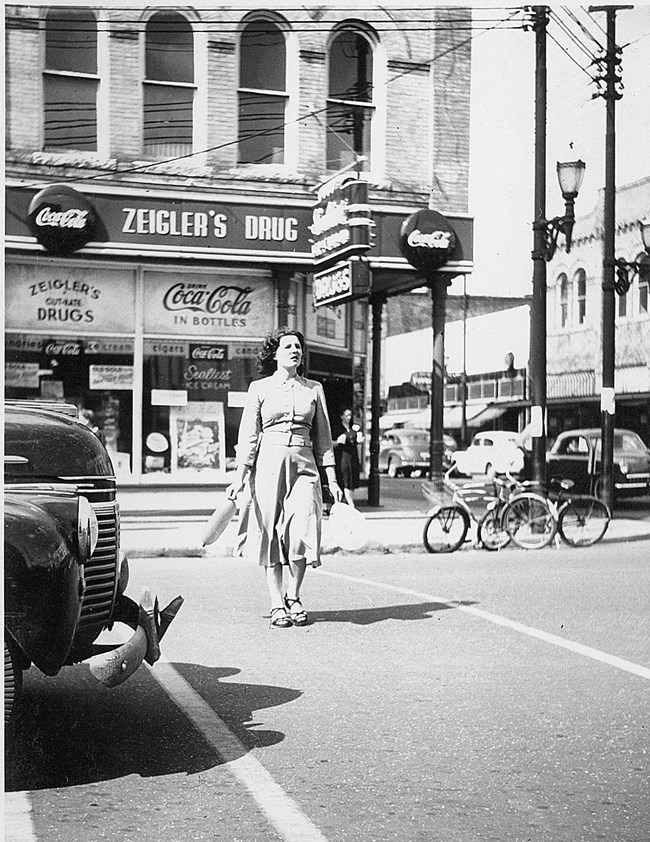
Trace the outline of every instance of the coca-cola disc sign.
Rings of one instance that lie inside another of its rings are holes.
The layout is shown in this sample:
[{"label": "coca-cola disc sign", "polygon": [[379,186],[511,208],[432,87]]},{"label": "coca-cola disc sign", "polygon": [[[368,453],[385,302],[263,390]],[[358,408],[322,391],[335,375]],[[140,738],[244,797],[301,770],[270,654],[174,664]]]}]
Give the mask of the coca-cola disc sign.
[{"label": "coca-cola disc sign", "polygon": [[44,248],[53,253],[62,255],[69,254],[78,250],[96,238],[97,215],[91,203],[85,196],[66,185],[51,185],[37,193],[31,201],[28,212],[28,220],[31,233]]},{"label": "coca-cola disc sign", "polygon": [[428,209],[422,209],[409,216],[402,224],[400,231],[400,251],[405,258],[413,267],[426,274],[434,272],[442,267],[449,259],[456,245],[456,236],[450,223],[444,216],[436,211]]}]

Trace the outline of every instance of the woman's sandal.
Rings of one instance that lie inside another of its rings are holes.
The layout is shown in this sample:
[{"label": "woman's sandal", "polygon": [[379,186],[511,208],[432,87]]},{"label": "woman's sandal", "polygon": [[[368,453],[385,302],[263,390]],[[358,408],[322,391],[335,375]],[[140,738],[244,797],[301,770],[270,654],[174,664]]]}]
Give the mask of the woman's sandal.
[{"label": "woman's sandal", "polygon": [[[300,599],[291,599],[285,596],[284,600],[286,608],[289,612],[290,621],[297,626],[305,626],[308,622],[308,616],[302,606]],[[301,606],[296,611],[295,607],[296,605]]]},{"label": "woman's sandal", "polygon": [[293,624],[291,620],[290,620],[284,607],[276,607],[271,610],[270,615],[270,626],[277,628],[290,628]]}]

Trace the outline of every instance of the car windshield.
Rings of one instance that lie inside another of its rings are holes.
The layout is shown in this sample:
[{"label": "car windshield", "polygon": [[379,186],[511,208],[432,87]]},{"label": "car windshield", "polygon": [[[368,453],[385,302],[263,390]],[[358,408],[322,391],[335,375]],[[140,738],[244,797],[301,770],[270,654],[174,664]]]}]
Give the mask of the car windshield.
[{"label": "car windshield", "polygon": [[[638,451],[645,452],[647,449],[643,441],[638,434],[631,432],[614,432],[614,450],[627,452],[632,451]],[[601,439],[599,438],[596,445],[596,452],[600,455],[601,447]]]},{"label": "car windshield", "polygon": [[428,443],[428,434],[423,432],[421,433],[415,433],[403,434],[399,437],[401,442],[407,445],[411,444],[416,445],[423,445]]}]

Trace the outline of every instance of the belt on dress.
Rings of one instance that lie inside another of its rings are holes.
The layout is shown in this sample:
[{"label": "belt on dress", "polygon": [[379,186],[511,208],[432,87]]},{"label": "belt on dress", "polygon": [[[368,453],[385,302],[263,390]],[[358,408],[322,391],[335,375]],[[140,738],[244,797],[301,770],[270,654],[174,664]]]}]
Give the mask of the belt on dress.
[{"label": "belt on dress", "polygon": [[289,431],[271,430],[264,430],[262,433],[262,442],[267,444],[278,445],[312,447],[311,437]]}]

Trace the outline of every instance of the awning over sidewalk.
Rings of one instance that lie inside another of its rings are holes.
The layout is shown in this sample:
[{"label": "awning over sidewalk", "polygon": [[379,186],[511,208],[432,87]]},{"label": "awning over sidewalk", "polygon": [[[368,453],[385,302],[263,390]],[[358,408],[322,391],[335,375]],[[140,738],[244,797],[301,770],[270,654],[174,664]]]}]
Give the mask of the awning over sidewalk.
[{"label": "awning over sidewalk", "polygon": [[[380,418],[380,429],[384,430],[397,426],[408,426],[426,430],[430,429],[431,411],[429,406],[424,409],[419,410],[387,413]],[[481,404],[468,404],[466,409],[467,426],[477,428],[502,416],[507,409],[501,405],[480,403]],[[462,424],[462,407],[458,406],[444,407],[443,422],[445,429],[460,429]]]}]

